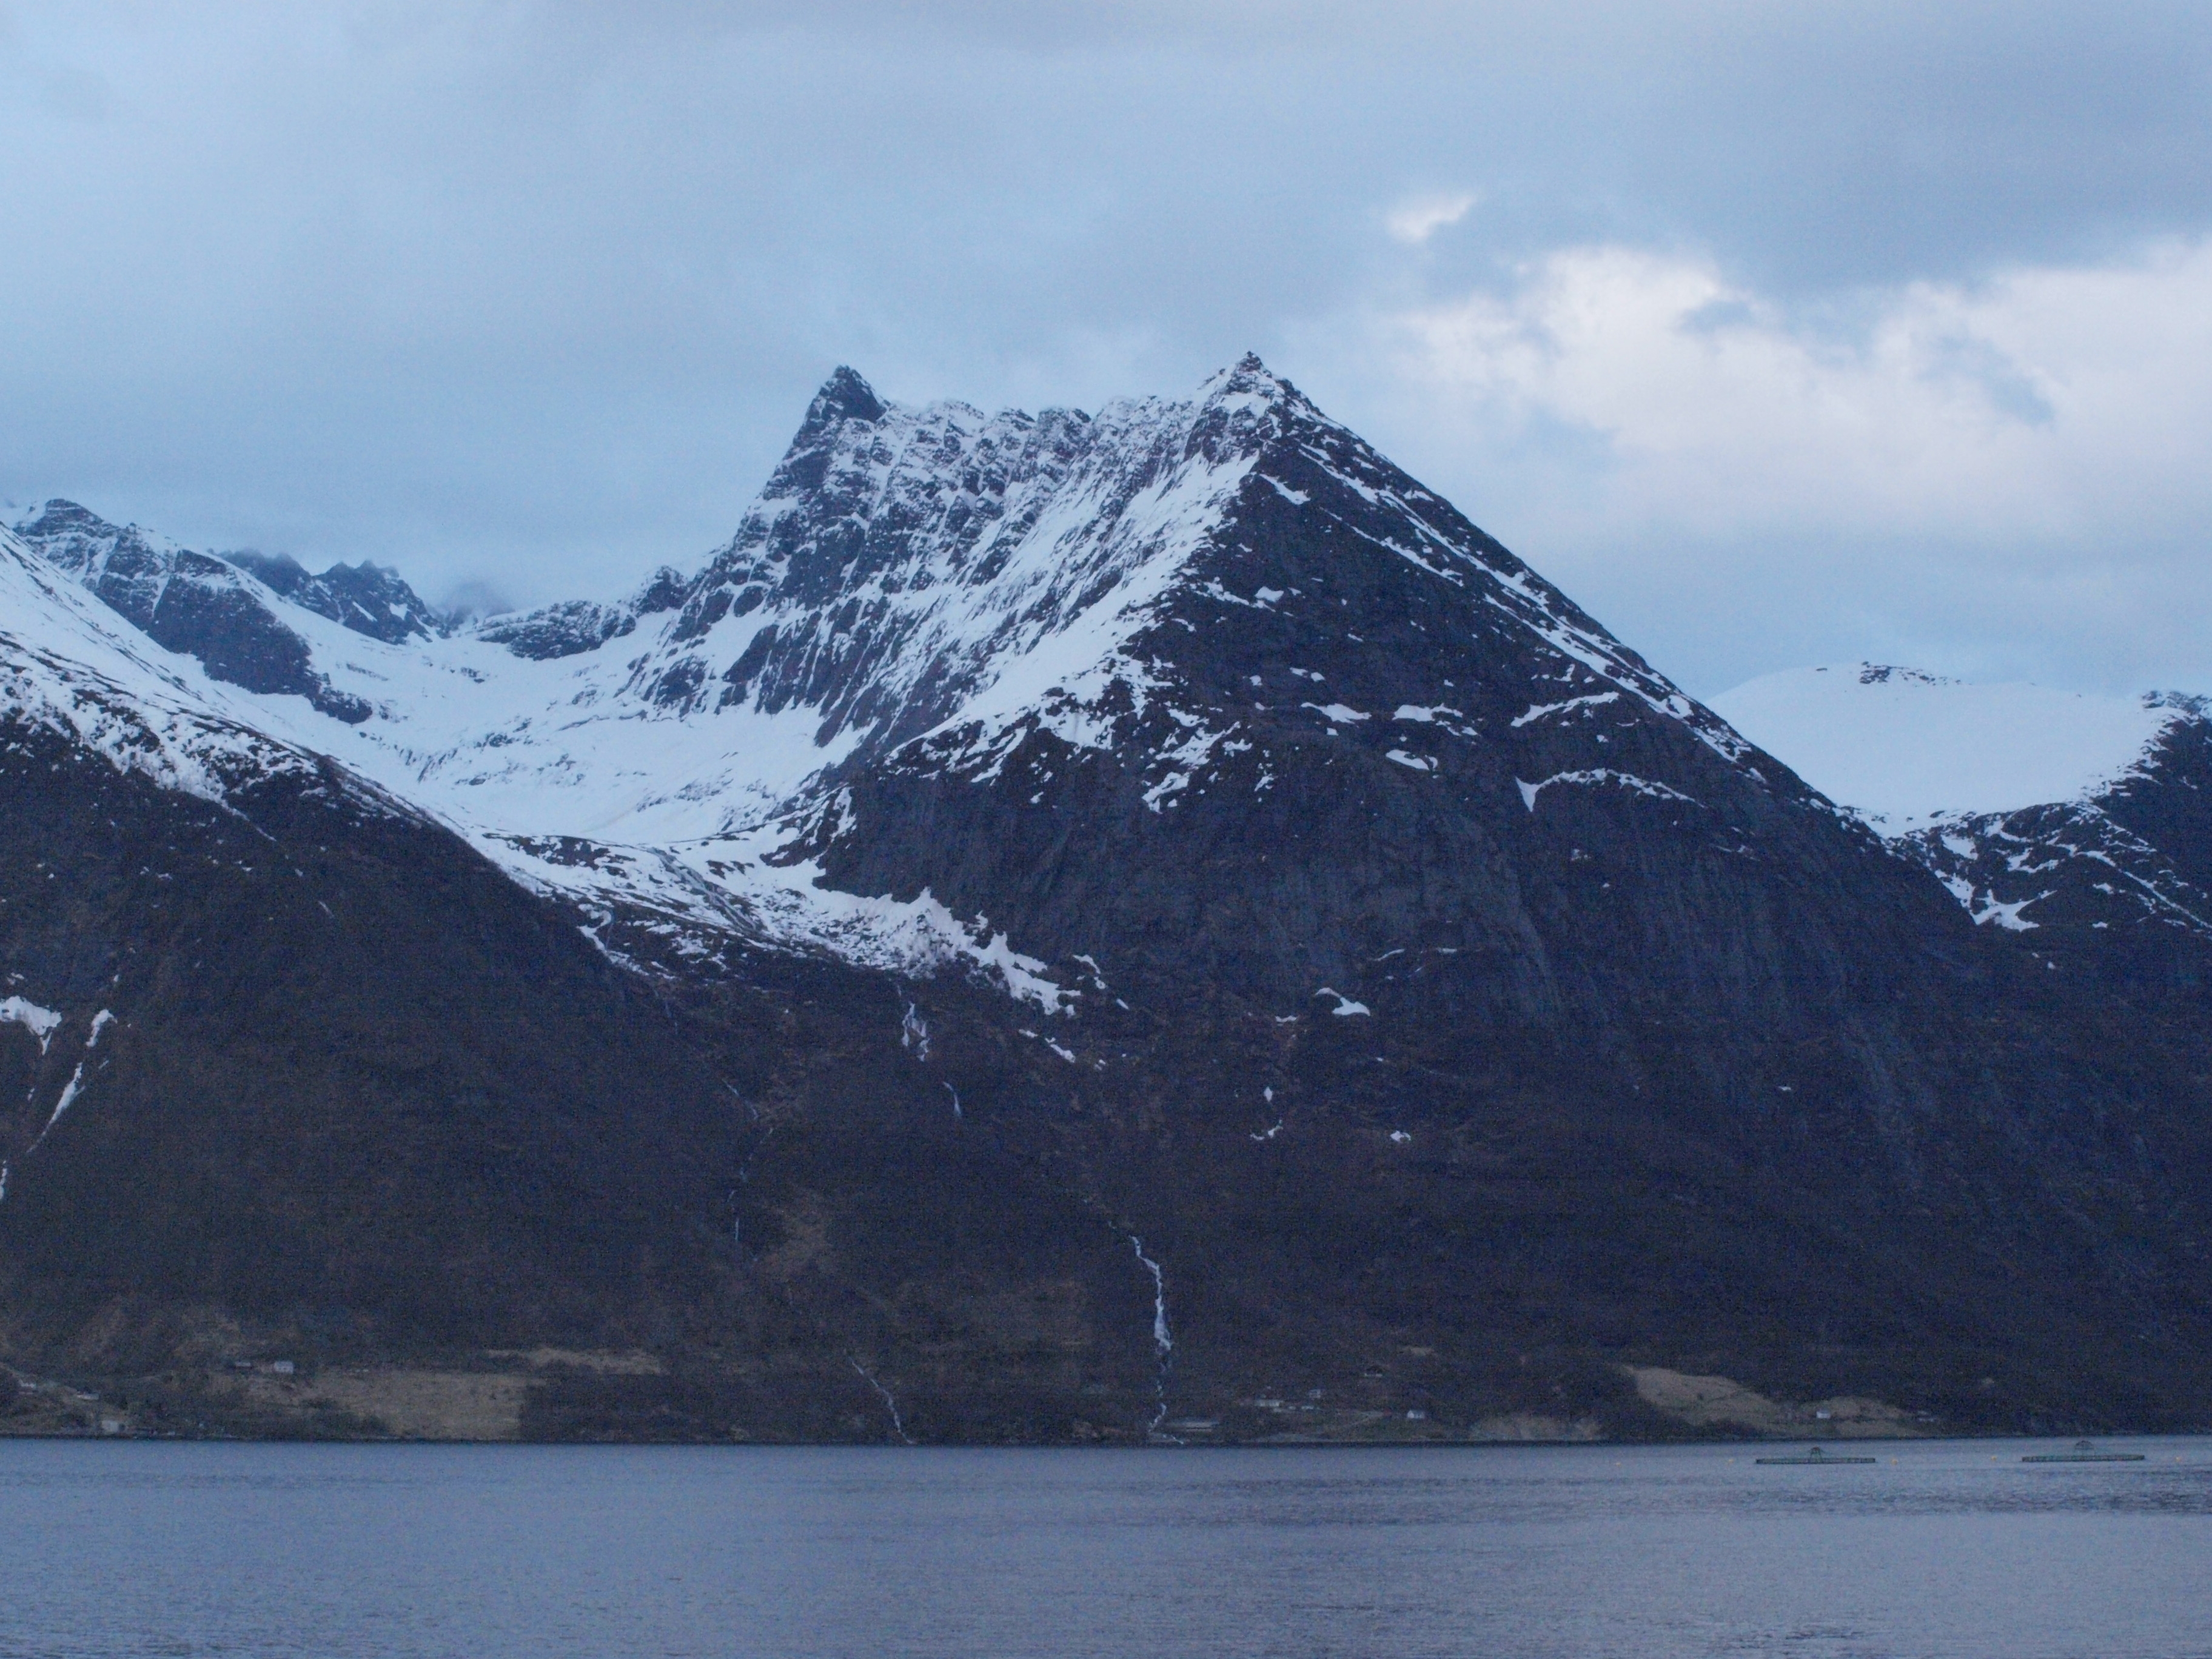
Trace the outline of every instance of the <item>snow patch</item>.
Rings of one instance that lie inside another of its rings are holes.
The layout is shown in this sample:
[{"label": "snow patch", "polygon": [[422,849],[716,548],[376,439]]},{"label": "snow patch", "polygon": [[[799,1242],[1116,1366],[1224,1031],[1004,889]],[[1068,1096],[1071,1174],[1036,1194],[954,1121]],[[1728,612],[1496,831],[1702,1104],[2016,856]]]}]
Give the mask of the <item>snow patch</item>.
[{"label": "snow patch", "polygon": [[[1146,806],[1156,814],[1161,811],[1163,803],[1188,788],[1197,774],[1211,761],[1217,747],[1237,728],[1233,726],[1222,732],[1198,731],[1158,757],[1158,762],[1169,769],[1145,792],[1142,798]],[[1233,750],[1249,745],[1231,745]]]},{"label": "snow patch", "polygon": [[1608,769],[1595,769],[1558,773],[1534,784],[1516,779],[1516,783],[1528,810],[1534,813],[1540,791],[1557,784],[1590,786],[1610,784],[1623,787],[1640,795],[1682,802],[1692,805],[1700,805],[1692,798],[1659,782]]},{"label": "snow patch", "polygon": [[1972,920],[1978,925],[1994,921],[1997,926],[2008,931],[2023,932],[2036,929],[2039,924],[2021,915],[2027,906],[2051,896],[2047,891],[2026,899],[2010,902],[1999,902],[1992,894],[1979,908],[1972,910]]},{"label": "snow patch", "polygon": [[1532,707],[1510,722],[1516,729],[1549,715],[1564,713],[1577,708],[1600,706],[1617,702],[1620,694],[1616,691],[1607,691]]},{"label": "snow patch", "polygon": [[50,1117],[22,1155],[27,1158],[37,1151],[82,1092],[83,1085],[83,1062],[80,1061],[65,1085]]},{"label": "snow patch", "polygon": [[55,1030],[63,1023],[64,1016],[58,1012],[45,1008],[20,996],[10,996],[0,1001],[0,1024],[11,1023],[24,1026],[37,1039],[42,1054],[47,1049]]}]

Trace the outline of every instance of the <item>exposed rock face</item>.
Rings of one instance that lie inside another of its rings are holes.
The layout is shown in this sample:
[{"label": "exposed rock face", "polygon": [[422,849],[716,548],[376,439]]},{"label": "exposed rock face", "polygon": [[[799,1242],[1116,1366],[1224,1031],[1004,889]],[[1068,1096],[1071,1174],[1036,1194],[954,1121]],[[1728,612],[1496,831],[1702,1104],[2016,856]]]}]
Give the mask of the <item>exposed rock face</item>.
[{"label": "exposed rock face", "polygon": [[[651,1366],[560,1368],[507,1385],[525,1433],[1030,1438],[1500,1434],[1500,1424],[1672,1432],[1631,1374],[1730,1377],[1749,1399],[1859,1401],[1868,1422],[2174,1423],[2212,1415],[2206,937],[2172,919],[2208,878],[2203,709],[2177,709],[2160,753],[2097,801],[1887,842],[1686,696],[1499,544],[1249,358],[1185,400],[1030,415],[891,405],[841,369],[727,547],[616,604],[577,603],[442,634],[358,572],[222,567],[58,505],[0,554],[0,787],[18,800],[0,920],[0,1049],[30,1103],[1,1133],[0,1294],[20,1347],[102,1364],[207,1351],[221,1328],[465,1370],[493,1350],[648,1351]],[[2156,957],[2113,949],[2097,883],[2126,841]],[[2064,837],[2081,921],[2012,893]],[[179,583],[228,596],[225,627],[161,619]],[[1949,881],[2052,920],[2018,932]],[[82,1237],[100,1182],[134,1205]]]},{"label": "exposed rock face", "polygon": [[[927,887],[957,912],[999,917],[1024,949],[1064,965],[1085,954],[1117,975],[1224,989],[1291,1015],[1327,1011],[1322,986],[1412,1015],[1431,1003],[1501,1022],[1600,1029],[1667,1005],[1748,1030],[1783,1012],[1832,1019],[1853,972],[1889,975],[1860,941],[1869,932],[1960,935],[1932,894],[1884,859],[1874,839],[1674,688],[1506,550],[1254,364],[1225,376],[1153,467],[1206,465],[1222,478],[1208,518],[1085,684],[1057,686],[1028,705],[951,715],[939,692],[904,723],[942,722],[895,748],[900,720],[828,775],[823,865],[834,886],[906,895]],[[801,548],[825,538],[790,510],[775,521]],[[765,608],[804,579],[794,552]],[[860,517],[842,498],[822,509],[845,527]],[[884,568],[859,538],[851,568]],[[885,514],[895,549],[908,515]]]},{"label": "exposed rock face", "polygon": [[210,677],[253,692],[303,696],[318,712],[351,725],[368,719],[368,701],[337,690],[314,668],[308,642],[276,615],[270,596],[282,592],[302,606],[378,639],[404,639],[427,629],[410,619],[422,608],[393,573],[340,565],[316,579],[289,561],[236,556],[255,575],[276,578],[268,586],[244,576],[232,562],[152,540],[135,527],[119,529],[72,502],[56,500],[16,530],[25,543],[67,571],[163,648],[198,659]]},{"label": "exposed rock face", "polygon": [[251,573],[269,588],[305,609],[367,636],[397,645],[411,639],[428,639],[443,631],[441,620],[394,571],[363,562],[355,566],[335,563],[319,575],[312,574],[289,556],[240,550],[222,555],[228,562]]}]

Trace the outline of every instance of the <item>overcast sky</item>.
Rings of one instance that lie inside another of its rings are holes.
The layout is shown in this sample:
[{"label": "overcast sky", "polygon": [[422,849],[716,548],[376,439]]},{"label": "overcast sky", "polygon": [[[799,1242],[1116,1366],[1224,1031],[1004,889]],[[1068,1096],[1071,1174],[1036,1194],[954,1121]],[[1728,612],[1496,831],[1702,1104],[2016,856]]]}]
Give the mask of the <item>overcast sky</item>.
[{"label": "overcast sky", "polygon": [[660,562],[691,567],[728,534],[830,368],[850,362],[890,398],[1036,406],[1188,389],[1249,348],[1504,540],[1696,693],[1784,666],[1863,658],[2087,688],[2212,685],[2212,21],[2189,3],[1485,4],[830,0],[752,5],[0,3],[0,501],[64,495],[196,544],[395,564],[431,599],[478,579],[524,602],[623,592]]}]

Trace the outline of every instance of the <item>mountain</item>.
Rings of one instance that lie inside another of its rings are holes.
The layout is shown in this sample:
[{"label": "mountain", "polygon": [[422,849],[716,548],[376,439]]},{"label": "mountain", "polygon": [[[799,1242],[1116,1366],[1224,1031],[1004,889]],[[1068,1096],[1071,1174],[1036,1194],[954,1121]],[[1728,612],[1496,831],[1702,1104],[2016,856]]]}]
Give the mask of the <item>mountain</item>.
[{"label": "mountain", "polygon": [[55,499],[15,529],[18,538],[57,568],[69,573],[157,645],[197,659],[210,677],[250,691],[300,696],[319,712],[349,724],[368,719],[369,703],[332,689],[327,676],[315,672],[308,643],[284,619],[279,598],[371,637],[395,641],[431,633],[428,612],[395,574],[368,566],[335,566],[322,577],[311,577],[292,560],[245,553],[222,557],[184,549],[137,529],[113,526],[73,502]]},{"label": "mountain", "polygon": [[[1978,925],[1908,836],[1885,836],[1673,684],[1466,518],[1249,357],[1182,399],[1030,414],[892,404],[839,370],[726,546],[632,594],[448,628],[399,590],[352,609],[346,581],[191,554],[57,503],[0,549],[0,718],[18,810],[0,1037],[26,1088],[0,1204],[0,1339],[12,1364],[131,1388],[151,1421],[452,1428],[407,1401],[495,1401],[501,1432],[1020,1439],[1668,1434],[1713,1425],[1701,1378],[1731,1378],[1762,1430],[1845,1420],[1859,1426],[2185,1423],[2205,1419],[2208,1045],[2195,933],[2162,939],[2154,974],[2085,925],[2061,967],[2037,933]],[[2190,847],[2202,813],[2175,783],[2158,845]],[[305,1357],[313,1386],[249,1369],[277,1351]]]},{"label": "mountain", "polygon": [[[0,1058],[15,1104],[0,1120],[0,1343],[27,1387],[8,1402],[23,1427],[69,1428],[80,1396],[145,1432],[480,1432],[479,1396],[493,1399],[493,1432],[515,1432],[526,1391],[535,1431],[826,1437],[875,1432],[881,1407],[845,1343],[736,1267],[735,1200],[765,1139],[763,1114],[806,1089],[794,1071],[835,1058],[850,1087],[855,1021],[896,1026],[889,988],[821,965],[769,964],[746,995],[713,1010],[714,1043],[684,1041],[666,988],[627,971],[443,824],[334,761],[250,725],[268,713],[186,655],[161,650],[15,538],[0,534],[0,927],[6,947]],[[1070,1254],[1060,1213],[1027,1255],[1062,1285],[1103,1279],[1103,1302],[1139,1311],[1113,1237]],[[994,1170],[981,1152],[1001,1227],[1021,1222],[1027,1174]],[[591,1389],[605,1362],[626,1392],[611,1404]],[[930,1176],[973,1208],[978,1194],[941,1170]],[[1022,1376],[1017,1364],[990,1379],[994,1403]],[[1019,1397],[992,1422],[1024,1425]],[[276,1381],[278,1363],[315,1383]]]},{"label": "mountain", "polygon": [[[311,574],[290,556],[245,550],[198,555],[133,526],[114,526],[74,502],[56,498],[15,527],[18,537],[170,648],[205,659],[203,637],[191,632],[193,622],[207,607],[184,604],[188,595],[167,592],[179,582],[229,595],[222,608],[254,612],[252,629],[265,633],[284,626],[272,595],[365,635],[394,644],[443,632],[438,617],[394,571],[368,564],[332,566],[320,575]],[[240,581],[217,567],[224,563],[249,574],[256,582]],[[249,685],[253,690],[290,690]]]},{"label": "mountain", "polygon": [[1976,685],[1893,666],[1864,665],[1796,671],[1752,682],[1716,701],[1730,719],[1890,838],[1895,850],[1930,869],[1978,921],[2015,932],[2212,934],[2212,848],[2202,800],[2212,775],[2212,699],[2175,692],[2099,697],[2025,684]]}]

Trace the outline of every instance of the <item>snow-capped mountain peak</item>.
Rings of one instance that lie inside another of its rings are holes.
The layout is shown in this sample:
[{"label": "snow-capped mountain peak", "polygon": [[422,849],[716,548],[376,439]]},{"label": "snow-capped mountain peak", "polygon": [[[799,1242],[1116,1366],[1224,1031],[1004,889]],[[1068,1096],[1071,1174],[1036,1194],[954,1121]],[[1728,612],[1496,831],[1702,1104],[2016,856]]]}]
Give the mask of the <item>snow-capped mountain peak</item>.
[{"label": "snow-capped mountain peak", "polygon": [[845,370],[819,393],[795,443],[728,544],[709,561],[640,673],[637,689],[661,707],[817,710],[824,740],[852,726],[869,749],[888,748],[931,728],[1004,678],[1034,678],[1040,652],[1060,672],[1080,674],[1098,665],[1202,542],[1254,459],[1250,412],[1149,399],[1109,405],[1095,417],[1065,410],[989,415],[951,401],[914,408],[883,403]]},{"label": "snow-capped mountain peak", "polygon": [[1036,990],[1039,964],[981,920],[1002,904],[981,887],[956,895],[913,864],[854,865],[870,782],[894,775],[969,791],[1017,789],[1042,813],[1066,755],[1106,757],[1131,809],[1153,818],[1222,789],[1265,794],[1290,769],[1355,763],[1389,787],[1477,800],[1515,825],[1555,825],[1570,795],[1728,816],[1724,800],[1772,789],[1755,752],[1528,568],[1251,356],[1181,398],[1126,398],[1091,413],[896,404],[842,368],[814,396],[789,449],[727,542],[690,575],[664,568],[625,601],[570,603],[453,631],[369,626],[343,606],[317,604],[344,566],[314,579],[290,562],[232,563],[152,542],[72,508],[34,526],[41,548],[135,624],[245,693],[275,739],[322,752],[464,832],[530,885],[555,889],[593,915],[656,915],[693,950],[730,931],[912,963],[950,950]]},{"label": "snow-capped mountain peak", "polygon": [[228,571],[244,572],[253,580],[255,599],[265,611],[270,593],[354,631],[389,642],[433,636],[444,631],[440,618],[394,571],[364,562],[356,565],[334,564],[319,574],[312,574],[289,556],[244,551],[198,553],[136,526],[117,526],[75,502],[57,498],[15,527],[18,536],[143,629],[157,630],[156,615],[168,586],[179,577],[204,587],[239,587]]},{"label": "snow-capped mountain peak", "polygon": [[0,714],[60,735],[123,771],[140,773],[166,789],[216,802],[243,784],[281,775],[307,775],[316,769],[309,754],[271,738],[260,727],[260,708],[211,678],[195,660],[161,647],[92,597],[67,573],[9,531],[0,529]]},{"label": "snow-capped mountain peak", "polygon": [[238,551],[220,555],[194,551],[135,526],[116,526],[73,502],[56,498],[15,528],[21,540],[162,647],[197,659],[211,678],[259,693],[303,696],[320,713],[349,725],[368,719],[371,702],[334,688],[296,623],[305,615],[333,622],[349,633],[392,644],[433,639],[445,631],[442,623],[395,572],[369,564],[337,564],[316,576],[289,557]]}]

